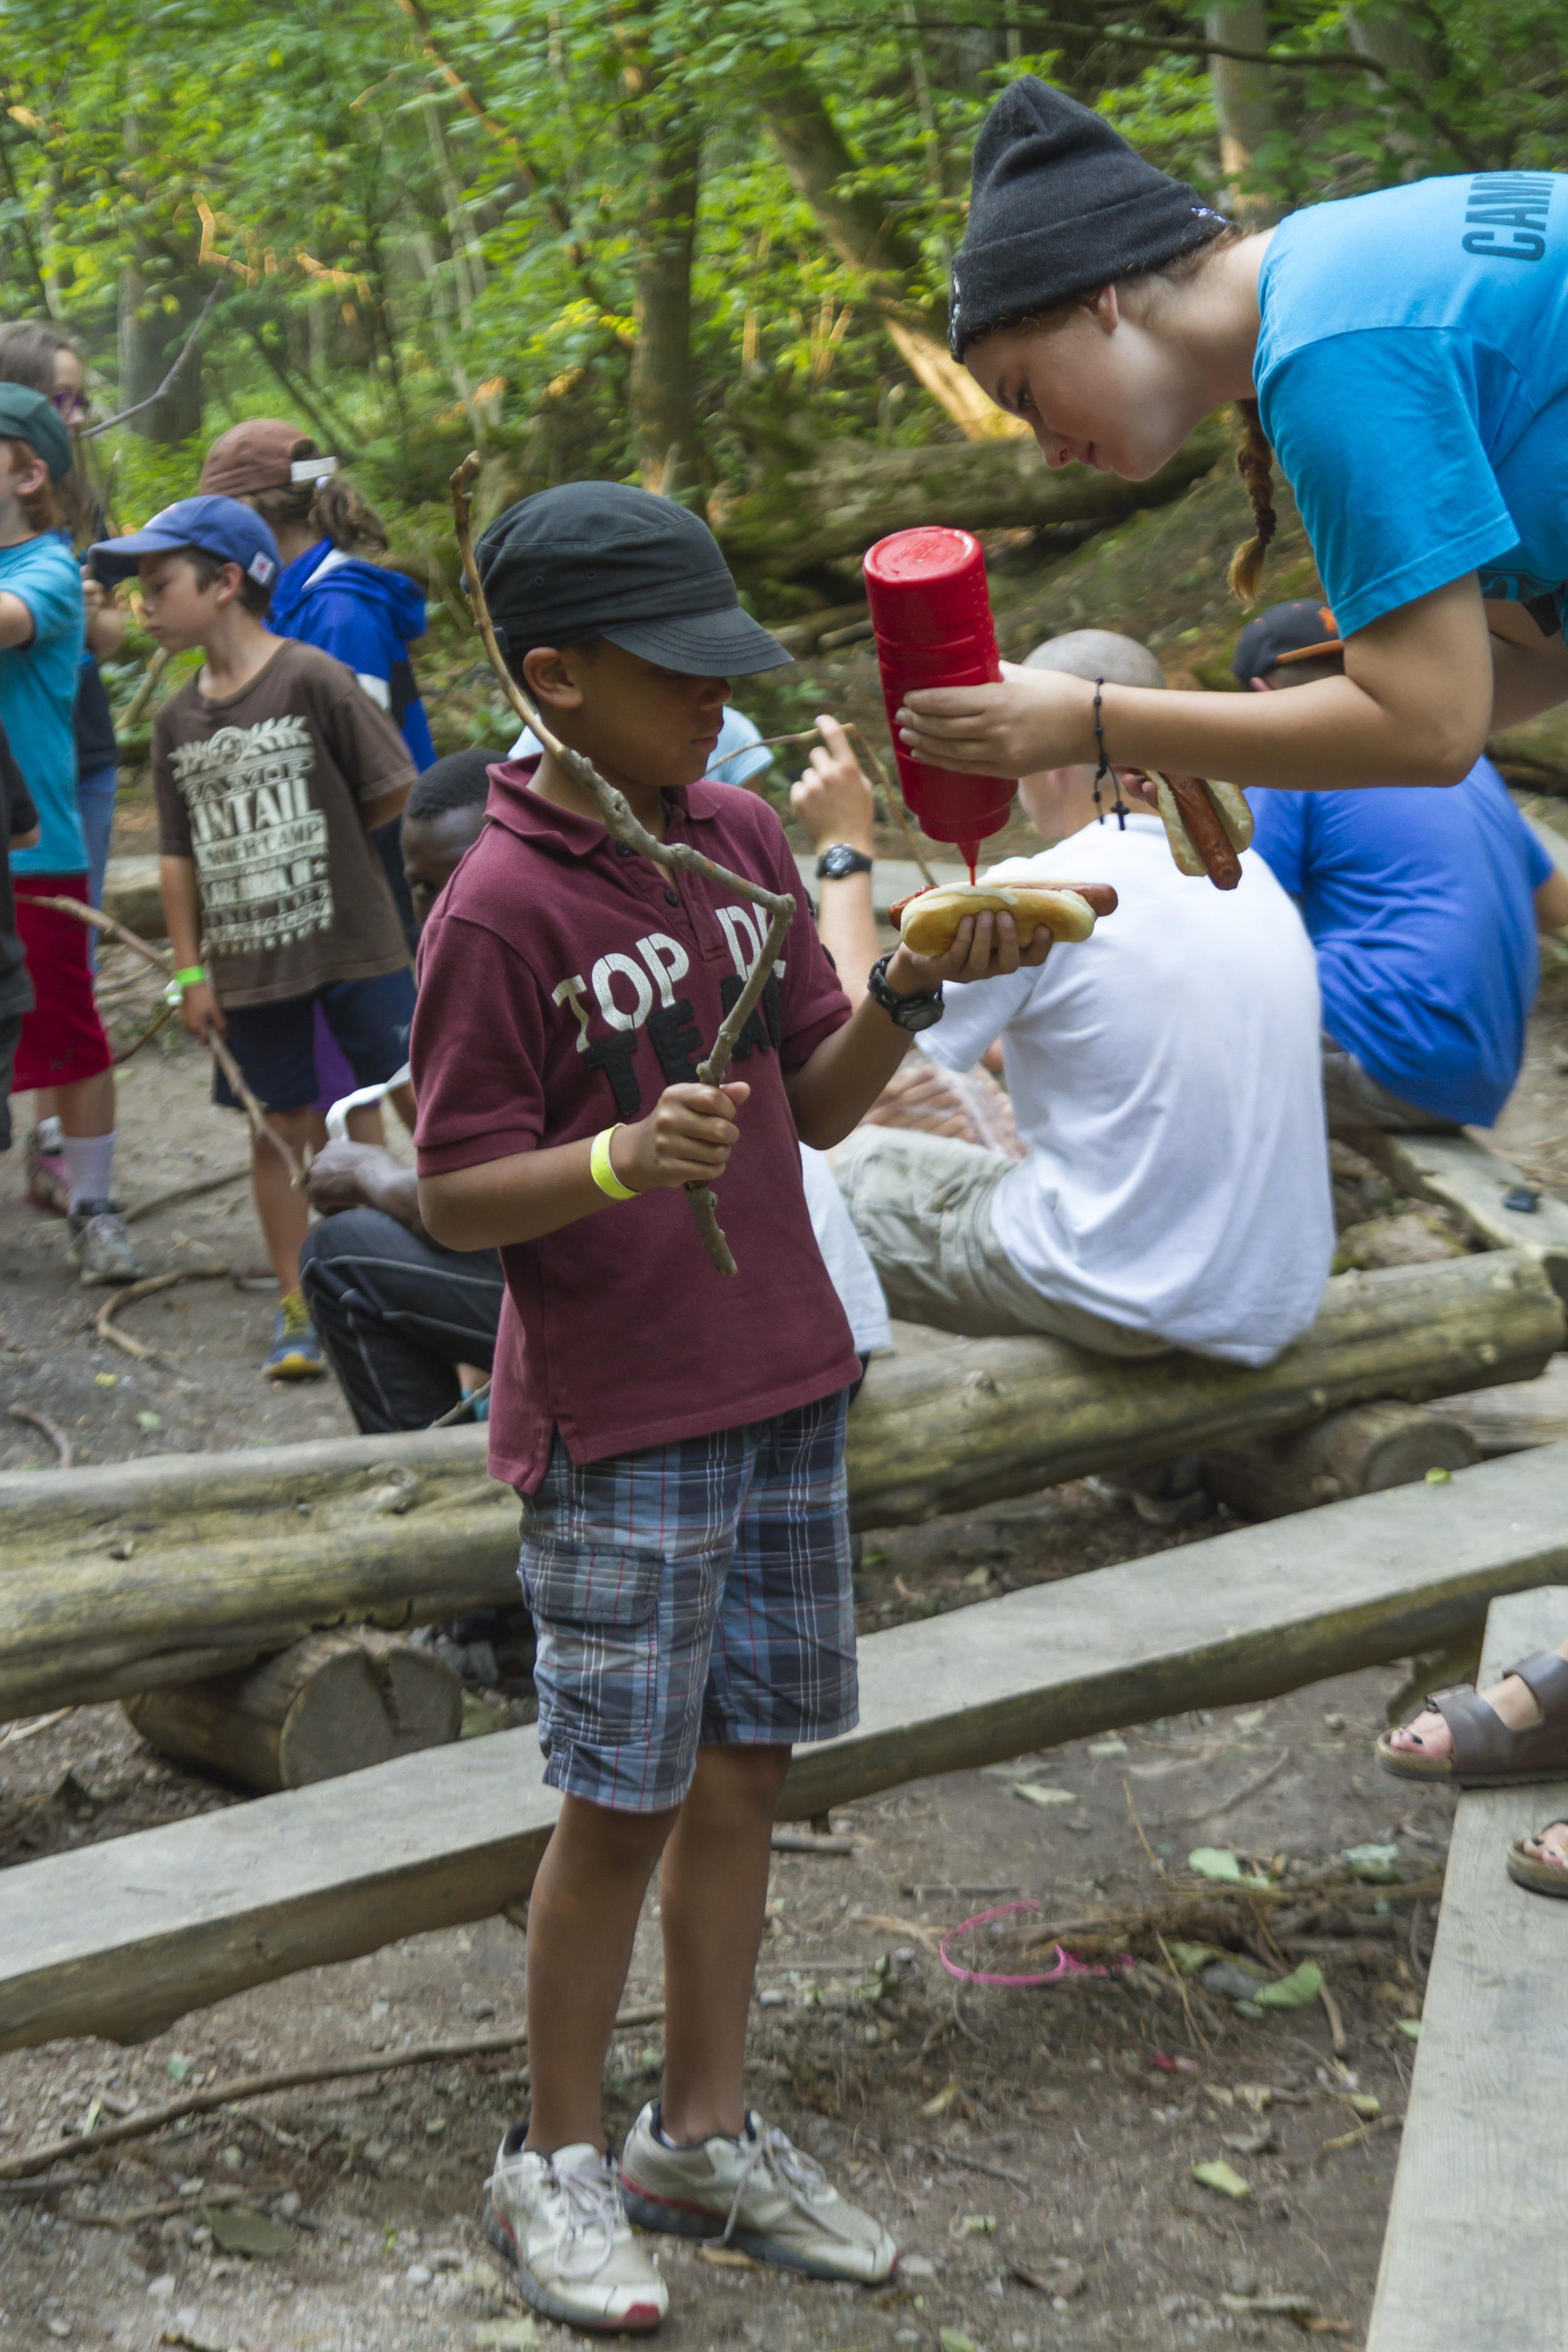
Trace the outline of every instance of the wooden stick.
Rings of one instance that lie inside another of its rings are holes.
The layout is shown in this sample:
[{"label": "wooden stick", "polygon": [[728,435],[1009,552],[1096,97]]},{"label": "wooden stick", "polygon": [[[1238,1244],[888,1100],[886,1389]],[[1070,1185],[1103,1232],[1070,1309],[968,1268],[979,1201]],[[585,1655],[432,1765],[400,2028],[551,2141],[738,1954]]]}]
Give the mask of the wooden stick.
[{"label": "wooden stick", "polygon": [[[527,2024],[521,2024],[473,2039],[419,2045],[398,2052],[340,2058],[229,2080],[89,2131],[71,2134],[0,2158],[0,2181],[26,2179],[71,2157],[155,2134],[188,2116],[208,2113],[237,2102],[321,2082],[500,2053],[527,2045]],[[616,2016],[612,2031],[620,2032],[663,2022],[663,2004],[624,2010]]]},{"label": "wooden stick", "polygon": [[22,1404],[13,1403],[7,1407],[8,1415],[17,1422],[31,1425],[44,1433],[57,1449],[58,1467],[64,1471],[72,1467],[74,1458],[72,1442],[67,1433],[47,1415]]},{"label": "wooden stick", "polygon": [[137,724],[144,714],[155,688],[167,667],[171,657],[167,648],[158,646],[149,660],[142,677],[126,709],[121,716],[118,724],[121,733],[126,733]]},{"label": "wooden stick", "polygon": [[[610,836],[668,871],[693,873],[726,887],[768,911],[772,921],[762,951],[698,1072],[702,1084],[720,1085],[732,1053],[763,993],[796,908],[796,900],[726,869],[686,844],[660,842],[636,819],[625,796],[606,781],[585,757],[563,745],[546,724],[534,700],[513,675],[500,652],[473,551],[470,523],[470,487],[482,463],[474,451],[449,477],[457,541],[475,619],[493,671],[512,707],[553,761],[589,794]],[[687,1186],[707,1252],[721,1275],[738,1271],[717,1220],[716,1198],[710,1187],[694,1183]]]},{"label": "wooden stick", "polygon": [[184,1269],[144,1279],[113,1291],[95,1317],[94,1327],[99,1339],[140,1360],[162,1360],[159,1351],[113,1327],[116,1315],[125,1306],[188,1279],[215,1278],[227,1273],[226,1266],[201,1266]]},{"label": "wooden stick", "polygon": [[186,1200],[199,1197],[248,1178],[251,1171],[248,1163],[219,1173],[193,1180],[154,1194],[132,1205],[124,1212],[125,1223],[133,1222]]},{"label": "wooden stick", "polygon": [[[302,1186],[306,1171],[289,1146],[268,1119],[263,1107],[247,1085],[223,1037],[209,1028],[203,1038],[223,1072],[226,1079],[246,1111],[255,1135],[267,1140],[283,1157],[296,1188]],[[67,915],[113,936],[131,948],[167,979],[174,979],[174,963],[123,924],[100,910],[71,898],[36,897],[32,903]]]}]

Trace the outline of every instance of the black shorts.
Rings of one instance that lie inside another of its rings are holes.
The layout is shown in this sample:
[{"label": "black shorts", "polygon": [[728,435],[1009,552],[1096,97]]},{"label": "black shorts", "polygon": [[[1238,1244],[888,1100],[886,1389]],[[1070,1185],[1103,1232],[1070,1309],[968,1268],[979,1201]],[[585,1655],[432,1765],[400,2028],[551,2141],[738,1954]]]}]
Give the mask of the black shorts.
[{"label": "black shorts", "polygon": [[[385,1082],[406,1062],[416,994],[414,973],[407,967],[375,978],[338,983],[310,994],[261,1005],[226,1010],[227,1043],[246,1081],[267,1109],[286,1113],[309,1107],[321,1094],[315,1062],[314,1008],[319,1001],[328,1025],[361,1086]],[[213,1100],[225,1108],[241,1108],[220,1069],[214,1066]]]}]

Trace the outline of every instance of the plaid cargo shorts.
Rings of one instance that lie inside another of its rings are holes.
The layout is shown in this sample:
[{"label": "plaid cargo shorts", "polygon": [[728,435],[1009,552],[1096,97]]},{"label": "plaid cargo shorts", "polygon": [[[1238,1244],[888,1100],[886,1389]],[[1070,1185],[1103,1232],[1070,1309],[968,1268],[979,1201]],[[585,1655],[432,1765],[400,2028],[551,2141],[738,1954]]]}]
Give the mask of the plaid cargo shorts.
[{"label": "plaid cargo shorts", "polygon": [[699,1746],[782,1744],[827,1739],[853,1727],[858,1716],[844,1444],[847,1391],[816,1402],[761,1422],[578,1466],[558,1437],[539,1491],[524,1497],[520,1578],[535,1622],[539,1732],[549,1784],[614,1810],[644,1812],[679,1806],[691,1784]]}]

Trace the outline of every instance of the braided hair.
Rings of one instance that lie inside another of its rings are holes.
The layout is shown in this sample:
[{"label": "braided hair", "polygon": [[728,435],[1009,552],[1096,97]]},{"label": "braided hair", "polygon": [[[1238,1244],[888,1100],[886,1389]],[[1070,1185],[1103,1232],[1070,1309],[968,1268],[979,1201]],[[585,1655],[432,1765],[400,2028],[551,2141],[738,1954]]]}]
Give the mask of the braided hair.
[{"label": "braided hair", "polygon": [[1268,549],[1276,533],[1278,520],[1273,503],[1272,450],[1262,426],[1258,404],[1254,398],[1235,403],[1242,431],[1235,462],[1253,511],[1255,534],[1236,550],[1228,568],[1228,583],[1234,593],[1246,604],[1256,604]]}]

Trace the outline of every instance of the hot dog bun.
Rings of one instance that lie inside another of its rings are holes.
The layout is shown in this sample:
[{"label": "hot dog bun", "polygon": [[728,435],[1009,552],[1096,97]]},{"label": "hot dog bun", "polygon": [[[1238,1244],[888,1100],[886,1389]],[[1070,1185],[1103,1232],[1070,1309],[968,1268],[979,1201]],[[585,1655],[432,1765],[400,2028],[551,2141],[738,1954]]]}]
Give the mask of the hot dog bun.
[{"label": "hot dog bun", "polygon": [[1207,877],[1222,889],[1235,888],[1242,878],[1238,853],[1250,843],[1254,825],[1245,796],[1232,784],[1162,772],[1155,775],[1159,810],[1175,863],[1183,874]]},{"label": "hot dog bun", "polygon": [[937,886],[917,893],[889,908],[889,916],[914,953],[939,957],[950,948],[963,919],[984,912],[1008,912],[1015,918],[1020,946],[1028,947],[1040,929],[1047,929],[1055,939],[1079,942],[1089,938],[1099,917],[1114,911],[1118,895],[1109,885],[1044,887],[1012,884]]}]

